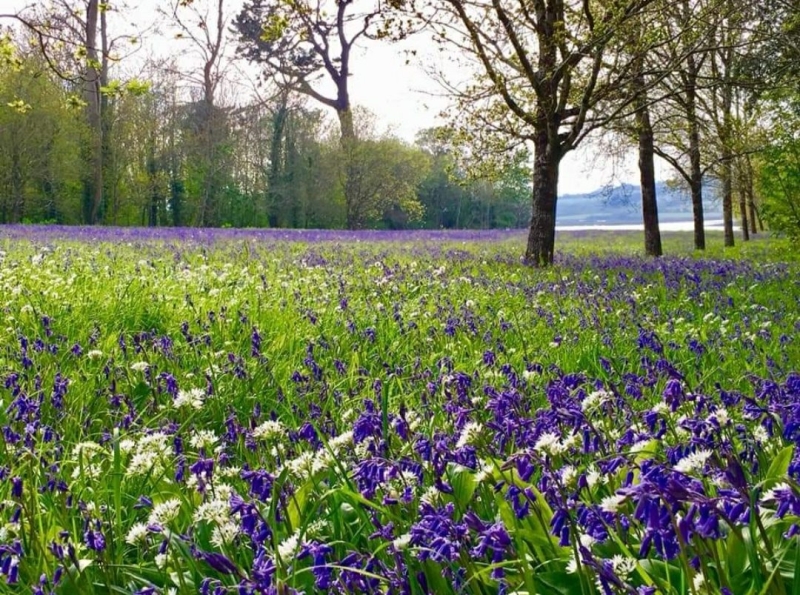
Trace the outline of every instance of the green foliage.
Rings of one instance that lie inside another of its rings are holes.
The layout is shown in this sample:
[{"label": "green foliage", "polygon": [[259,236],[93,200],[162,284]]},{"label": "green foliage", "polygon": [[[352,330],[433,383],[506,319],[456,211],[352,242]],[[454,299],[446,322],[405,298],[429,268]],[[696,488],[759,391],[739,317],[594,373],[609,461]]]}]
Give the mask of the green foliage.
[{"label": "green foliage", "polygon": [[424,211],[417,195],[417,187],[426,175],[428,163],[422,152],[395,139],[389,138],[357,140],[347,148],[338,153],[341,167],[347,170],[352,194],[346,207],[350,212],[349,220],[355,222],[357,227],[363,227],[387,214],[394,213],[391,217],[404,223],[413,222],[421,219]]},{"label": "green foliage", "polygon": [[419,187],[419,199],[425,207],[424,227],[433,228],[522,228],[529,222],[531,197],[529,155],[524,151],[518,151],[512,160],[495,161],[491,177],[478,179],[460,166],[462,157],[452,135],[446,128],[424,130],[418,135],[417,143],[428,155],[431,162],[430,171]]},{"label": "green foliage", "polygon": [[[694,260],[685,235],[667,236],[670,250],[682,255],[656,265],[635,257],[639,243],[635,234],[573,237],[559,267],[541,273],[516,264],[522,237],[508,234],[504,243],[287,243],[221,232],[208,242],[186,239],[182,232],[131,242],[91,230],[91,243],[36,234],[0,238],[7,333],[0,334],[4,439],[0,452],[0,526],[5,557],[16,538],[24,545],[16,585],[0,575],[0,594],[14,595],[47,583],[64,566],[56,594],[132,593],[149,587],[178,595],[197,594],[205,577],[231,592],[243,577],[256,577],[256,546],[274,563],[267,578],[278,592],[326,593],[314,583],[314,559],[298,556],[302,544],[327,544],[334,576],[342,576],[341,561],[355,551],[371,566],[343,569],[376,577],[388,588],[387,575],[401,563],[417,592],[495,594],[504,589],[533,594],[600,595],[596,569],[574,563],[577,544],[633,587],[654,585],[662,595],[711,595],[724,586],[737,595],[784,594],[798,592],[798,540],[783,536],[799,519],[796,508],[777,515],[768,491],[793,476],[794,446],[778,416],[791,414],[797,388],[782,380],[798,360],[800,344],[791,337],[797,321],[797,264],[776,262],[784,240],[768,240],[727,252],[724,261]],[[645,522],[637,518],[635,497],[645,504],[665,495],[657,490],[631,495],[646,472],[669,476],[663,492],[679,500],[688,494],[708,508],[688,515],[683,500],[661,512],[676,523],[718,518],[719,535],[692,534],[691,558],[638,553]],[[470,517],[507,537],[497,560],[475,551],[482,538],[467,528],[450,541],[465,554],[453,562],[429,557],[429,545],[410,542],[424,500],[459,523]],[[724,459],[676,477],[673,469],[696,440],[715,441],[742,456],[753,511],[751,527],[720,518],[740,496]],[[566,547],[553,532],[555,514],[604,519],[592,538],[573,525]],[[550,452],[522,432],[542,422],[565,433]],[[570,428],[589,419],[591,436],[611,437],[609,451],[590,450]],[[687,393],[674,411],[664,403],[665,382],[679,372]],[[355,440],[352,430],[362,414],[388,442],[369,436]],[[640,345],[642,329],[632,316],[663,339],[658,354]],[[620,491],[619,516],[600,516],[599,502]],[[220,571],[197,555],[214,551],[231,563]],[[413,472],[365,474],[400,461]],[[103,547],[90,550],[89,530],[105,535]],[[449,460],[457,442],[473,462]],[[247,503],[247,519],[231,506],[240,499]],[[430,463],[420,451],[429,442],[436,457]],[[533,476],[518,471],[534,455]],[[705,352],[689,350],[693,338],[706,346]],[[375,479],[374,494],[358,483]],[[75,553],[57,560],[59,546]],[[375,404],[374,416],[367,415],[365,400]],[[265,534],[257,546],[248,532]]]},{"label": "green foliage", "polygon": [[0,35],[0,68],[6,69],[9,68],[17,71],[21,70],[23,66],[22,61],[18,55],[12,39],[9,34]]},{"label": "green foliage", "polygon": [[0,65],[0,222],[20,222],[23,218],[34,221],[53,220],[61,222],[78,222],[73,212],[78,203],[78,195],[74,190],[80,179],[81,166],[79,160],[82,125],[67,107],[66,92],[55,77],[47,73],[32,77],[33,72],[42,72],[42,59],[35,54],[20,53],[18,57],[20,65]]},{"label": "green foliage", "polygon": [[759,156],[757,163],[757,183],[762,199],[762,216],[772,230],[778,233],[785,234],[800,246],[800,136],[800,104],[790,102],[776,104],[774,116],[776,120],[768,146]]}]

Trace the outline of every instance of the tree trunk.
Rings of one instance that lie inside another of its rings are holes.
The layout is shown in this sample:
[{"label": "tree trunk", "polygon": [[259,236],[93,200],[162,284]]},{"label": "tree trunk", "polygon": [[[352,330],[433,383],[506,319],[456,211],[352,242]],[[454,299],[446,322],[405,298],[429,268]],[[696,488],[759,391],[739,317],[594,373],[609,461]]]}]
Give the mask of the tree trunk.
[{"label": "tree trunk", "polygon": [[103,145],[103,137],[101,111],[100,74],[97,66],[101,64],[97,44],[99,9],[99,0],[90,0],[87,5],[85,35],[87,55],[87,68],[84,85],[87,119],[91,136],[90,146],[88,148],[88,164],[92,174],[84,180],[84,199],[89,203],[83,211],[88,224],[95,224],[103,196],[103,165],[102,161]]},{"label": "tree trunk", "polygon": [[728,56],[726,60],[722,92],[722,104],[723,118],[720,139],[722,143],[722,172],[723,194],[724,242],[725,247],[732,247],[735,243],[735,239],[733,219],[733,171],[734,167],[733,146],[733,123],[732,119],[733,89],[730,79],[729,73],[731,57],[729,49],[725,52]]},{"label": "tree trunk", "polygon": [[690,132],[690,184],[694,226],[694,246],[696,250],[704,250],[705,246],[703,191],[702,183],[703,181],[703,176],[700,159],[699,136],[695,121],[693,129]]},{"label": "tree trunk", "polygon": [[730,150],[726,148],[723,154],[722,174],[723,210],[724,238],[724,246],[729,247],[734,246],[735,241],[734,237],[733,214],[732,177],[732,164]]},{"label": "tree trunk", "polygon": [[157,161],[155,151],[155,139],[151,138],[149,141],[149,147],[147,161],[147,169],[149,181],[150,191],[148,210],[148,218],[147,222],[148,226],[153,227],[158,226],[158,219],[160,198],[158,188],[159,181],[158,180],[159,167]]},{"label": "tree trunk", "polygon": [[694,245],[696,250],[705,250],[704,217],[702,179],[702,173],[698,171],[696,173],[693,166],[692,171],[692,179],[690,184],[692,208],[693,208],[694,234]]},{"label": "tree trunk", "polygon": [[345,199],[346,215],[346,224],[348,229],[359,229],[363,224],[357,189],[355,185],[356,153],[356,145],[357,141],[354,128],[353,115],[348,104],[344,109],[337,110],[341,130],[340,143],[345,164],[343,170],[343,187]]},{"label": "tree trunk", "polygon": [[746,203],[746,191],[743,184],[738,188],[739,200],[739,209],[741,214],[742,224],[742,229],[743,241],[750,241],[749,232],[748,217]]},{"label": "tree trunk", "polygon": [[284,95],[273,117],[273,126],[269,157],[270,163],[267,181],[267,216],[270,227],[278,227],[280,210],[279,205],[281,193],[278,186],[282,167],[282,152],[285,126],[288,109],[286,102],[286,95]]},{"label": "tree trunk", "polygon": [[547,129],[544,127],[536,132],[534,145],[535,153],[533,176],[532,214],[524,263],[538,267],[552,265],[554,256],[556,216],[556,207],[558,192],[558,180],[560,157],[557,146],[549,139]]},{"label": "tree trunk", "polygon": [[756,216],[754,194],[754,174],[751,160],[749,155],[745,155],[746,175],[745,174],[746,181],[747,202],[748,212],[748,219],[750,226],[750,234],[753,235],[757,233],[756,222]]},{"label": "tree trunk", "polygon": [[175,227],[179,227],[183,225],[183,217],[184,187],[183,181],[176,177],[174,173],[170,182],[170,208],[172,216],[172,225]]},{"label": "tree trunk", "polygon": [[18,146],[15,139],[16,135],[12,133],[13,145],[11,148],[11,198],[12,202],[11,209],[11,223],[19,223],[22,217],[24,205],[24,185],[21,158]]},{"label": "tree trunk", "polygon": [[635,80],[636,106],[636,120],[639,144],[639,163],[642,207],[645,244],[645,251],[648,256],[658,257],[663,255],[659,223],[654,161],[654,137],[647,100],[644,75],[640,71]]},{"label": "tree trunk", "polygon": [[694,218],[694,246],[695,250],[706,250],[706,245],[705,222],[703,216],[703,178],[702,174],[695,177],[694,172],[692,172],[692,181],[691,185],[692,197],[692,215]]},{"label": "tree trunk", "polygon": [[699,126],[696,110],[696,90],[697,66],[693,55],[689,54],[687,58],[688,71],[687,75],[689,80],[686,91],[687,115],[687,122],[689,129],[690,184],[692,201],[694,228],[694,244],[696,250],[705,250],[704,214],[702,188],[702,180],[703,176],[701,162],[701,156]]},{"label": "tree trunk", "polygon": [[766,230],[765,229],[762,217],[761,217],[759,209],[753,204],[754,209],[756,218],[757,219],[759,232],[763,232]]}]

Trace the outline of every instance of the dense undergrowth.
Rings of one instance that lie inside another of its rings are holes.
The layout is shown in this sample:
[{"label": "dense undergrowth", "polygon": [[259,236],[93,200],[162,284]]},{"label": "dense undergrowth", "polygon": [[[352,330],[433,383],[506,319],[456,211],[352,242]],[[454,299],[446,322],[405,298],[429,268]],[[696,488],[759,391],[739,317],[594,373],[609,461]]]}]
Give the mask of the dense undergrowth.
[{"label": "dense undergrowth", "polygon": [[520,234],[377,236],[367,235],[272,237],[256,232],[116,234],[112,231],[8,229],[0,239],[0,308],[0,400],[0,593],[496,593],[787,594],[800,592],[800,451],[800,270],[774,239],[701,259],[683,250],[685,235],[668,237],[667,248],[682,255],[647,261],[630,248],[636,236],[578,235],[559,238],[566,248],[549,271],[520,266]]}]

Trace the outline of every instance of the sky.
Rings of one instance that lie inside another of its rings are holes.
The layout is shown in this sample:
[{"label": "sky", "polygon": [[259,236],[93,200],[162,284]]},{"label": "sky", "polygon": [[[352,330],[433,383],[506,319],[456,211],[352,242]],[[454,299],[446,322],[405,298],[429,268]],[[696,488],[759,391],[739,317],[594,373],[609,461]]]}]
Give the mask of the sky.
[{"label": "sky", "polygon": [[[430,40],[423,37],[415,37],[400,44],[364,41],[351,58],[350,94],[352,103],[366,107],[375,114],[381,127],[410,142],[419,130],[444,123],[441,113],[447,111],[450,104],[442,88],[428,73],[433,68],[462,79],[468,74],[458,68],[448,56],[439,51]],[[623,182],[638,184],[638,172],[633,152],[615,167],[603,157],[604,151],[596,144],[588,143],[567,155],[562,162],[558,192],[564,194],[593,192],[606,185]],[[166,0],[135,0],[129,4],[136,6],[125,13],[126,21],[134,21],[140,30],[160,21],[159,32],[150,32],[143,37],[140,56],[155,54],[166,55],[180,52],[182,47],[158,14],[158,7],[166,7]],[[30,5],[34,0],[0,0],[3,12]],[[243,0],[226,0],[226,12],[229,20],[234,18]],[[408,55],[407,50],[415,50],[416,56]],[[184,56],[181,61],[191,61],[191,56]],[[206,0],[194,0],[200,7]],[[250,76],[257,77],[257,72],[250,70]],[[657,173],[664,173],[662,167],[657,167]]]}]

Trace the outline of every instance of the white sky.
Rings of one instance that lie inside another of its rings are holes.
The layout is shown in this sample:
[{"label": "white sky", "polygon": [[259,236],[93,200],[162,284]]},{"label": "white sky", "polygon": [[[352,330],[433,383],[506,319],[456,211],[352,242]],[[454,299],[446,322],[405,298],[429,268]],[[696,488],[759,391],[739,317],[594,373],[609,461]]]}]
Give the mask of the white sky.
[{"label": "white sky", "polygon": [[[380,124],[406,140],[413,141],[418,130],[444,123],[438,115],[450,105],[441,88],[425,71],[425,67],[434,67],[449,73],[454,66],[428,39],[417,37],[400,44],[393,44],[363,40],[352,56],[350,90],[351,100],[354,105],[361,105],[375,113]],[[638,183],[638,169],[633,153],[627,158],[621,171],[617,171],[614,179],[612,165],[601,158],[602,152],[599,148],[587,144],[565,157],[562,163],[559,190],[563,194],[591,192],[607,184],[621,182]],[[132,0],[136,7],[125,12],[126,21],[134,21],[140,30],[159,20],[157,8],[169,9],[166,0]],[[164,55],[180,51],[180,42],[173,39],[168,25],[160,24],[161,35],[150,34],[144,37],[141,55],[159,54]],[[0,9],[4,12],[31,5],[37,0],[0,0]],[[229,23],[238,11],[243,0],[226,0],[226,12]],[[410,57],[403,50],[415,49],[418,55]],[[194,0],[198,6],[203,6],[206,0]],[[229,52],[233,51],[235,43],[230,42]]]}]

